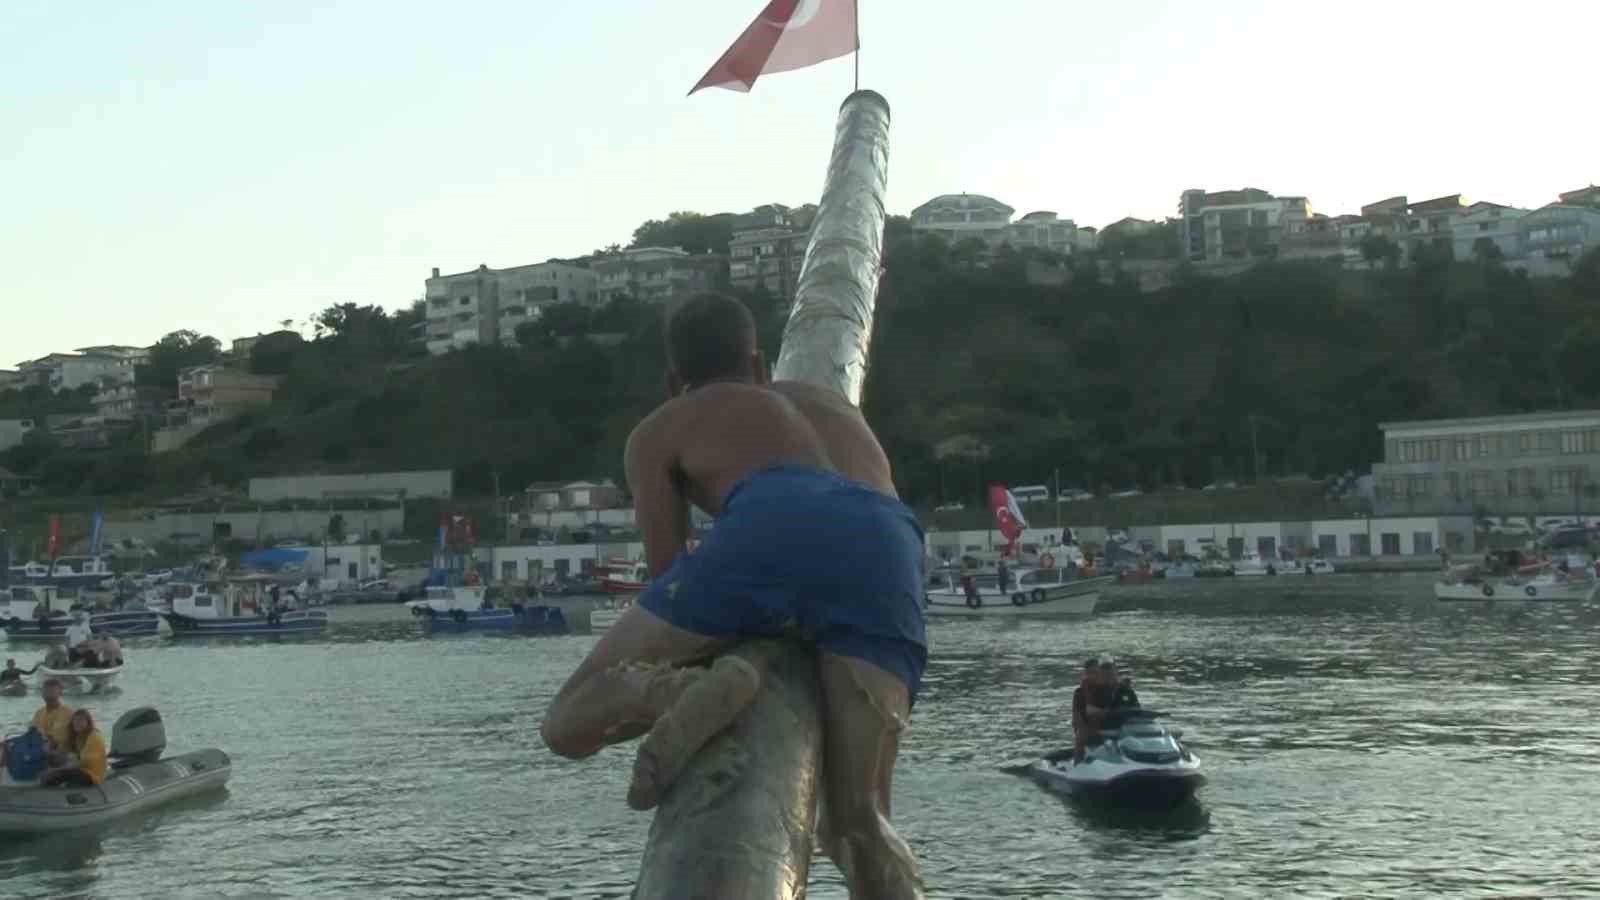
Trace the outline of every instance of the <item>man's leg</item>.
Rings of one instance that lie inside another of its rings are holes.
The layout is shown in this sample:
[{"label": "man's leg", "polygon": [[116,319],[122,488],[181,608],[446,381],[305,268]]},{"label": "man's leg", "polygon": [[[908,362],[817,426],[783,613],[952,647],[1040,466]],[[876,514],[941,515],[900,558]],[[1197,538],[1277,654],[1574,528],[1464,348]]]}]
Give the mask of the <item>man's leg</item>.
[{"label": "man's leg", "polygon": [[885,669],[856,658],[823,651],[819,662],[824,699],[824,817],[819,833],[825,851],[843,873],[852,899],[894,900],[923,897],[921,882],[911,850],[890,826],[891,781],[898,750],[899,735],[909,722],[909,695],[905,682]]}]

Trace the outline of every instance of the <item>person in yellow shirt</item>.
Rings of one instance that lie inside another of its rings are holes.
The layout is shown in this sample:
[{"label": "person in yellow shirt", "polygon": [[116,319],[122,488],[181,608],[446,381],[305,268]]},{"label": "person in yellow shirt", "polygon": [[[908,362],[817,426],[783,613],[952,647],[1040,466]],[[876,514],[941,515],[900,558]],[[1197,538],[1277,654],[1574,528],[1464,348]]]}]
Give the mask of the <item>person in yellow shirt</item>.
[{"label": "person in yellow shirt", "polygon": [[69,735],[70,720],[75,710],[61,702],[63,686],[59,679],[51,678],[43,682],[42,689],[45,705],[36,712],[32,720],[32,725],[44,735],[51,751],[58,752],[65,750]]},{"label": "person in yellow shirt", "polygon": [[41,786],[66,786],[89,787],[103,783],[108,770],[107,748],[103,737],[96,728],[92,715],[88,710],[80,709],[71,714],[69,739],[65,749],[69,759],[64,765],[46,770],[40,777]]}]

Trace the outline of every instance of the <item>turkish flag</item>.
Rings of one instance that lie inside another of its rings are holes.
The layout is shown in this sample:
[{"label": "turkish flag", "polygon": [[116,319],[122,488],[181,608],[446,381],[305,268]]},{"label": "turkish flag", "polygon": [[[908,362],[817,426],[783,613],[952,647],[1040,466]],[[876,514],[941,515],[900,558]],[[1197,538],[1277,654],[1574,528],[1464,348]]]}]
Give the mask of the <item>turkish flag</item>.
[{"label": "turkish flag", "polygon": [[1014,497],[1003,485],[996,483],[990,486],[990,500],[999,530],[1013,544],[1027,525],[1019,506]]},{"label": "turkish flag", "polygon": [[702,88],[719,87],[747,93],[760,75],[793,70],[845,55],[858,49],[856,0],[772,0],[754,21],[690,91],[691,95]]}]

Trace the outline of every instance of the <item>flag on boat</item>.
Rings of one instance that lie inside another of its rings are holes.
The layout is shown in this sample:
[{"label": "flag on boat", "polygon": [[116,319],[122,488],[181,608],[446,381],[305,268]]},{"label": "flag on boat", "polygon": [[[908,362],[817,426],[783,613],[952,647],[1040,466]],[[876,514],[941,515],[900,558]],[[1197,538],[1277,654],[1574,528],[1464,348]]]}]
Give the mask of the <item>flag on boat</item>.
[{"label": "flag on boat", "polygon": [[1003,484],[995,483],[990,486],[990,501],[998,527],[1007,540],[1014,543],[1028,525],[1015,498]]},{"label": "flag on boat", "polygon": [[856,0],[772,0],[691,90],[690,94],[707,87],[717,87],[747,93],[760,75],[803,68],[859,50]]},{"label": "flag on boat", "polygon": [[89,548],[89,555],[96,556],[100,553],[102,533],[103,517],[102,511],[98,509],[91,515],[91,530]]}]

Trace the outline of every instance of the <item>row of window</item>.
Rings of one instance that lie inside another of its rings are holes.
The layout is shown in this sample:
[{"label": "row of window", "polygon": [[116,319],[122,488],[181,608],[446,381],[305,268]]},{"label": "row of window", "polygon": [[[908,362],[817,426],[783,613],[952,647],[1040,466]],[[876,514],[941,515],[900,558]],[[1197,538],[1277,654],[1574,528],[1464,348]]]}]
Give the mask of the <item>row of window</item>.
[{"label": "row of window", "polygon": [[1558,452],[1567,455],[1600,453],[1600,429],[1592,428],[1556,432],[1532,431],[1509,434],[1485,434],[1446,439],[1441,438],[1405,440],[1395,441],[1393,461],[1402,463],[1451,461],[1458,462],[1490,457]]},{"label": "row of window", "polygon": [[[1372,556],[1372,536],[1364,533],[1347,534],[1348,556],[1359,557]],[[1377,535],[1381,555],[1394,556],[1404,553],[1402,542],[1403,534],[1396,532],[1383,532]],[[1431,531],[1414,531],[1411,535],[1411,554],[1416,555],[1428,555],[1435,552],[1434,535]],[[1326,557],[1339,556],[1338,534],[1322,534],[1317,536],[1316,548],[1319,555]],[[1263,560],[1273,560],[1279,557],[1277,542],[1274,537],[1266,536],[1257,539],[1255,550]],[[1450,531],[1444,533],[1447,550],[1460,553],[1466,547],[1466,534]],[[1285,536],[1284,550],[1296,556],[1305,548],[1305,541],[1298,535]],[[1167,553],[1170,558],[1178,558],[1189,552],[1184,539],[1168,540]],[[1228,541],[1227,553],[1232,560],[1241,558],[1245,539],[1235,538]]]},{"label": "row of window", "polygon": [[[1589,483],[1585,468],[1550,470],[1543,477],[1534,469],[1511,469],[1501,473],[1491,471],[1453,472],[1445,473],[1439,485],[1444,495],[1458,499],[1464,497],[1494,497],[1502,492],[1506,497],[1536,496],[1542,491],[1552,495],[1567,495],[1582,492]],[[1379,495],[1389,499],[1413,498],[1423,499],[1435,496],[1436,477],[1427,473],[1398,476],[1386,476],[1379,481]]]}]

